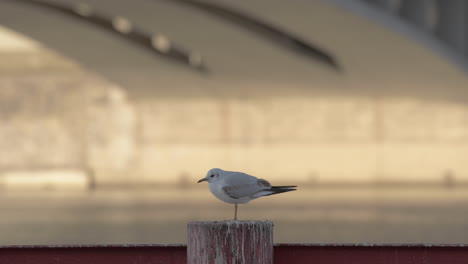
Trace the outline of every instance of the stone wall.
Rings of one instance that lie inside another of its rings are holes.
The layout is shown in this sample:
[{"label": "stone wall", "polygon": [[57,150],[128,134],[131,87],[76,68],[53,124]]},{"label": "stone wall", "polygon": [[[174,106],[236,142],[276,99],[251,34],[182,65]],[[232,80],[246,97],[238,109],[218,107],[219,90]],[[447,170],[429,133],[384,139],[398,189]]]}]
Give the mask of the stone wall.
[{"label": "stone wall", "polygon": [[[0,171],[29,170],[60,170],[66,168],[80,169],[93,174],[98,180],[107,177],[111,180],[117,174],[128,169],[130,158],[134,149],[134,129],[133,110],[123,89],[76,67],[51,68],[47,56],[41,56],[47,61],[39,62],[42,66],[36,69],[28,69],[24,66],[19,70],[10,68],[0,71]],[[27,58],[29,54],[23,54],[22,58]],[[49,57],[57,56],[50,53]]]},{"label": "stone wall", "polygon": [[449,174],[460,180],[468,180],[468,166],[464,158],[468,155],[468,108],[463,102],[429,99],[413,96],[387,96],[329,95],[311,94],[284,96],[265,94],[250,96],[209,95],[184,97],[161,95],[158,91],[164,89],[159,87],[149,96],[136,96],[130,87],[124,88],[96,76],[53,53],[38,51],[20,54],[10,52],[5,55],[12,63],[0,62],[0,170],[19,170],[79,168],[92,174],[98,183],[182,183],[203,177],[207,170],[213,167],[244,171],[271,179],[275,182],[303,181],[336,182],[388,182],[441,181]]},{"label": "stone wall", "polygon": [[201,99],[156,99],[136,104],[140,124],[138,136],[140,157],[137,164],[141,171],[157,175],[173,175],[160,180],[172,181],[178,175],[195,172],[202,176],[205,169],[211,166],[243,170],[283,181],[290,177],[303,180],[318,180],[326,182],[423,181],[441,181],[446,171],[456,171],[458,177],[468,177],[468,169],[461,154],[468,150],[468,108],[461,104],[446,102],[435,102],[414,98],[404,98],[354,97],[350,96],[345,98],[328,97],[270,98],[243,100],[211,98]]}]

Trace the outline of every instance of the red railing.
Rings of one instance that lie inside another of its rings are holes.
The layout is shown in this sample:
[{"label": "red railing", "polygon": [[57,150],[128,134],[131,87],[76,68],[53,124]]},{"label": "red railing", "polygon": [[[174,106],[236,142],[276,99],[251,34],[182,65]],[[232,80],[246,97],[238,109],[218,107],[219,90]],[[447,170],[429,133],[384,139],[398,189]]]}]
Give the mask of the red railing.
[{"label": "red railing", "polygon": [[[468,264],[468,245],[336,245],[330,244],[326,245],[306,244],[279,244],[274,246],[274,264],[281,264],[309,263],[320,264],[420,264]],[[25,264],[46,264],[54,263],[77,264],[105,263],[114,264],[126,264],[130,263],[137,264],[159,263],[164,264],[186,264],[186,245],[88,245],[86,246],[8,246],[0,247],[0,264],[12,263]]]}]

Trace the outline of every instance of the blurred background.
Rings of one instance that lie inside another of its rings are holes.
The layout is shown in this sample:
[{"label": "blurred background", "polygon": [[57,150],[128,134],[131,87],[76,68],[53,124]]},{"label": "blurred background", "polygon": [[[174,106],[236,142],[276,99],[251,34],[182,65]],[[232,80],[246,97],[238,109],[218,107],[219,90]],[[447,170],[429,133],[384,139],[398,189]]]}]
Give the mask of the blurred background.
[{"label": "blurred background", "polygon": [[275,243],[468,243],[468,157],[468,2],[463,0],[236,0],[193,1],[189,0],[43,0],[0,0],[0,213],[0,244],[70,244],[185,243],[186,224],[190,221],[232,219],[233,206],[213,198],[206,184],[195,184],[212,167],[245,172],[268,180],[275,185],[299,185],[298,191],[261,199],[239,207],[239,218],[275,221]]}]

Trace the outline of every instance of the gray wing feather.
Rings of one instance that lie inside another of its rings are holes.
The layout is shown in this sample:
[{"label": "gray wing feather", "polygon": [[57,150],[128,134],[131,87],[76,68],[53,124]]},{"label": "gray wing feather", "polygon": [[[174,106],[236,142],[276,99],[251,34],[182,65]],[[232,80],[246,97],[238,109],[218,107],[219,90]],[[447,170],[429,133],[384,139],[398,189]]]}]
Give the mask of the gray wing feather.
[{"label": "gray wing feather", "polygon": [[249,180],[250,183],[242,184],[230,185],[222,188],[225,193],[230,197],[234,199],[238,199],[252,196],[260,191],[270,189],[271,187],[270,183],[267,181],[262,179],[258,179],[249,175],[246,175],[250,177],[248,178],[244,178],[244,180]]}]

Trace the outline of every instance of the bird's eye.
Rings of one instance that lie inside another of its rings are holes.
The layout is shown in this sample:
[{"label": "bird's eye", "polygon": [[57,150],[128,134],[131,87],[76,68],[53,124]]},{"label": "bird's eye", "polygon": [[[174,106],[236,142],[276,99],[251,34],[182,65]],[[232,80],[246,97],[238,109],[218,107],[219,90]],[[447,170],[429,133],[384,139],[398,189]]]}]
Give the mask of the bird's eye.
[{"label": "bird's eye", "polygon": [[211,178],[215,176],[213,175],[210,176]]}]

